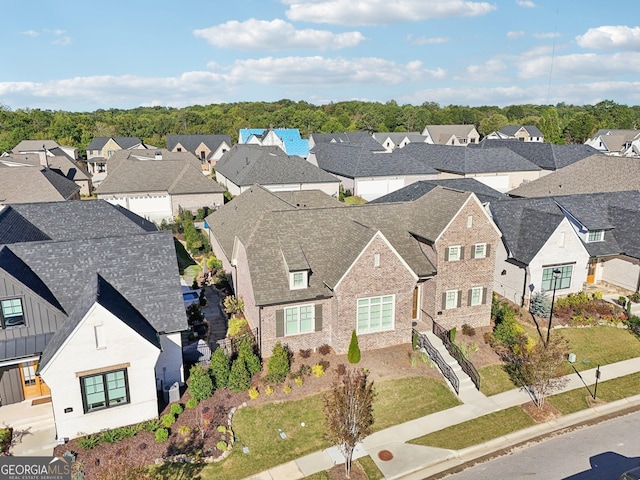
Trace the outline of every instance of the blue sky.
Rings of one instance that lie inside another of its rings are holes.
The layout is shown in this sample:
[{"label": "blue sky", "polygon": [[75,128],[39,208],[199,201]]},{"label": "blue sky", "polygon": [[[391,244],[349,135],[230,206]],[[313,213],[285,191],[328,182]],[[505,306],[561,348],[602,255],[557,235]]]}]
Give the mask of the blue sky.
[{"label": "blue sky", "polygon": [[89,0],[0,0],[0,16],[3,20],[0,44],[0,104],[12,109],[29,108],[76,111],[158,105],[180,107],[189,105],[249,101],[301,100],[316,104],[352,100],[387,102],[392,99],[401,104],[479,105],[546,104],[591,104],[606,99],[629,105],[640,105],[640,25],[629,0],[610,0],[606,3],[577,0],[239,0],[185,0],[181,2],[162,0],[97,1]]}]

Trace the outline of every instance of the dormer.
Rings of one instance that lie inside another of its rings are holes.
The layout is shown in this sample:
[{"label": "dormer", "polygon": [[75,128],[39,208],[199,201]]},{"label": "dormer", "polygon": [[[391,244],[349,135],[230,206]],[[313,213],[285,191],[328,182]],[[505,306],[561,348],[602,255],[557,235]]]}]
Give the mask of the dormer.
[{"label": "dormer", "polygon": [[290,290],[303,289],[308,288],[308,270],[303,270],[299,271],[289,271],[289,286]]},{"label": "dormer", "polygon": [[289,276],[289,290],[307,289],[309,285],[310,267],[302,248],[297,244],[282,242],[281,245],[281,251],[286,269]]}]

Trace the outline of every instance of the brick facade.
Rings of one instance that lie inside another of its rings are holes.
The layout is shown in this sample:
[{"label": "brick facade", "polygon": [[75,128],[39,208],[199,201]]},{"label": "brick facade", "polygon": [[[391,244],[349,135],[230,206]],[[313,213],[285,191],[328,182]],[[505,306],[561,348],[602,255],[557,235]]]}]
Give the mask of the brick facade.
[{"label": "brick facade", "polygon": [[172,210],[172,214],[175,216],[179,214],[180,210],[191,210],[194,215],[198,208],[202,208],[206,206],[211,208],[222,205],[224,201],[223,193],[204,193],[202,194],[195,194],[173,195],[171,196]]}]

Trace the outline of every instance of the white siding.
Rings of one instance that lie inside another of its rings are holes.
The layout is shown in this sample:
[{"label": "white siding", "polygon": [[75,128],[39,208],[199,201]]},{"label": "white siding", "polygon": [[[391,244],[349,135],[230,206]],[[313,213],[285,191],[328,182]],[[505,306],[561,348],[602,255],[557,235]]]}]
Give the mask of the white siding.
[{"label": "white siding", "polygon": [[502,241],[496,246],[496,258],[494,280],[494,291],[500,295],[512,301],[518,305],[522,304],[523,291],[525,287],[525,279],[526,269],[517,266],[511,263],[506,262],[507,256],[507,252]]},{"label": "white siding", "polygon": [[600,279],[607,282],[632,291],[636,291],[640,274],[640,265],[632,263],[626,259],[621,257],[610,259],[602,263],[597,266],[601,271],[601,275]]},{"label": "white siding", "polygon": [[183,386],[184,382],[184,373],[182,361],[182,350],[181,335],[179,332],[160,336],[162,351],[155,366],[156,378],[156,383],[159,390],[162,381],[162,386],[169,386],[176,382]]},{"label": "white siding", "polygon": [[[89,311],[52,360],[43,368],[42,377],[51,390],[52,402],[58,437],[62,438],[66,437],[70,438],[143,421],[158,415],[156,386],[154,368],[160,354],[159,350],[99,304],[95,304]],[[96,369],[113,367],[125,363],[131,364],[127,369],[130,403],[84,414],[80,380],[76,373]],[[105,348],[97,348],[94,326],[103,324]],[[65,414],[65,409],[73,410]]]}]

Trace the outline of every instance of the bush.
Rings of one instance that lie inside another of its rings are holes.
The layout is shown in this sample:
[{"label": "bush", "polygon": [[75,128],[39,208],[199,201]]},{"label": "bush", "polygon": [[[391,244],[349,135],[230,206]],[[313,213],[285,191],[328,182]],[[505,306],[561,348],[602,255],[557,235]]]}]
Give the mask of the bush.
[{"label": "bush", "polygon": [[292,390],[292,388],[289,384],[285,384],[283,387],[283,392],[286,394],[290,394]]},{"label": "bush", "polygon": [[452,342],[450,343],[455,343],[456,333],[457,333],[457,329],[458,328],[454,327],[448,332],[449,340]]},{"label": "bush", "polygon": [[240,313],[244,311],[244,302],[242,297],[236,297],[233,295],[229,295],[224,298],[223,302],[224,310],[227,314],[236,315],[234,314]]},{"label": "bush", "polygon": [[186,408],[192,409],[197,407],[198,403],[197,399],[191,398],[186,402]]},{"label": "bush", "polygon": [[300,349],[299,352],[300,357],[305,359],[310,357],[311,353],[311,349]]},{"label": "bush", "polygon": [[551,302],[548,295],[545,291],[539,291],[541,292],[536,292],[532,295],[529,309],[531,314],[543,318],[548,318],[550,314],[551,306]]},{"label": "bush", "polygon": [[264,390],[266,395],[270,396],[273,395],[274,391],[273,387],[271,385],[267,385]]},{"label": "bush", "polygon": [[312,367],[312,371],[313,373],[317,378],[321,377],[325,375],[325,369],[323,365],[319,363]]},{"label": "bush", "polygon": [[218,425],[216,429],[218,433],[223,433],[223,434],[227,432],[227,427],[223,425]]},{"label": "bush", "polygon": [[186,425],[183,425],[179,427],[178,432],[180,435],[185,437],[189,435],[191,433],[191,429],[190,427]]},{"label": "bush", "polygon": [[211,363],[209,369],[209,373],[213,380],[215,390],[216,389],[221,389],[227,386],[230,368],[229,359],[225,351],[221,348],[217,348],[213,353],[211,359]]},{"label": "bush", "polygon": [[100,437],[100,443],[108,443],[110,444],[115,443],[120,440],[121,440],[120,432],[116,429],[111,429],[113,430],[108,430],[101,432]]},{"label": "bush", "polygon": [[251,377],[247,369],[246,364],[242,358],[238,357],[233,363],[230,372],[228,382],[228,388],[234,392],[240,392],[248,390],[251,384]]},{"label": "bush", "polygon": [[155,433],[155,438],[156,442],[161,443],[162,443],[168,440],[169,433],[167,429],[165,428],[159,428]]},{"label": "bush", "polygon": [[94,434],[90,434],[92,435],[88,435],[81,437],[79,437],[76,442],[79,447],[88,450],[95,448],[100,443],[101,439],[100,435]]},{"label": "bush", "polygon": [[157,418],[153,418],[142,423],[142,428],[146,431],[150,433],[154,432],[159,428],[161,424],[159,419]]},{"label": "bush", "polygon": [[166,428],[170,427],[175,423],[176,419],[174,415],[170,413],[166,414],[161,417],[161,424]]},{"label": "bush", "polygon": [[353,330],[350,342],[347,357],[350,364],[356,364],[360,362],[361,358],[361,354],[358,343],[357,336],[355,330]]},{"label": "bush", "polygon": [[290,358],[288,349],[279,342],[277,342],[272,351],[272,355],[267,364],[268,375],[271,380],[278,383],[283,383],[290,371]]},{"label": "bush", "polygon": [[181,404],[177,403],[172,403],[170,409],[170,413],[176,416],[181,415],[179,414],[183,413],[183,408]]},{"label": "bush", "polygon": [[223,451],[227,450],[228,446],[227,442],[221,440],[216,444],[216,448],[221,451]]},{"label": "bush", "polygon": [[195,363],[190,370],[190,375],[189,390],[192,398],[199,402],[208,398],[213,394],[213,383],[211,378],[201,365]]},{"label": "bush", "polygon": [[238,358],[243,360],[250,375],[252,377],[256,374],[262,370],[262,366],[260,358],[255,352],[253,342],[250,337],[245,337],[241,342],[239,347]]},{"label": "bush", "polygon": [[294,378],[294,382],[299,386],[302,386],[304,382],[304,380],[302,376],[297,376]]},{"label": "bush", "polygon": [[331,348],[328,344],[324,344],[319,347],[318,348],[319,353],[324,356],[330,353],[331,353]]},{"label": "bush", "polygon": [[258,398],[259,396],[259,392],[257,388],[258,387],[252,386],[248,391],[249,396],[251,400]]},{"label": "bush", "polygon": [[476,332],[475,328],[474,327],[466,323],[462,325],[462,331],[464,335],[472,337],[475,336]]},{"label": "bush", "polygon": [[204,315],[199,304],[193,303],[187,307],[186,312],[189,325],[193,325],[200,322],[204,321]]},{"label": "bush", "polygon": [[241,333],[245,332],[247,328],[248,324],[247,320],[244,318],[239,318],[233,317],[228,320],[228,327],[227,336],[232,337],[238,336]]},{"label": "bush", "polygon": [[345,375],[347,370],[346,371],[346,366],[343,364],[338,364],[336,368],[336,374],[339,376]]}]

